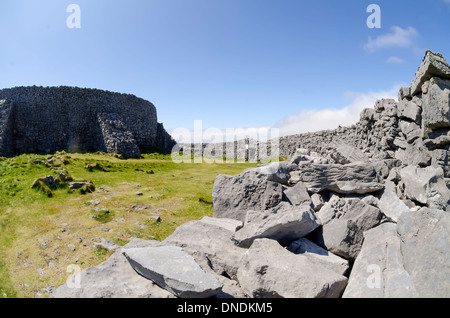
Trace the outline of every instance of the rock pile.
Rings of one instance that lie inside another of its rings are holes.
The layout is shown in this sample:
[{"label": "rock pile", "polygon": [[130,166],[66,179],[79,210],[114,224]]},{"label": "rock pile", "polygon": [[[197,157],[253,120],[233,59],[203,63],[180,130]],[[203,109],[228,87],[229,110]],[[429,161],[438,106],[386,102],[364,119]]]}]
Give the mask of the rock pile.
[{"label": "rock pile", "polygon": [[54,297],[347,297],[450,297],[450,200],[448,158],[450,140],[450,70],[442,56],[428,51],[411,87],[400,90],[398,103],[392,100],[379,100],[374,108],[363,111],[358,128],[340,129],[341,133],[364,129],[352,142],[331,143],[328,148],[297,148],[286,162],[272,163],[249,169],[236,176],[217,175],[213,191],[214,217],[185,223],[163,242],[133,240],[130,244],[118,250],[106,263],[82,271],[80,288],[69,288],[67,284],[56,290]]}]

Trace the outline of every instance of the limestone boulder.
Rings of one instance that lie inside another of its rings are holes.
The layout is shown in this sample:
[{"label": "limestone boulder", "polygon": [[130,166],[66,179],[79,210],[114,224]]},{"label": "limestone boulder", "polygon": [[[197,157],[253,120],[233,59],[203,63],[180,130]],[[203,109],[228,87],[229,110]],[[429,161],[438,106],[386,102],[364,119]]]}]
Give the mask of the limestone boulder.
[{"label": "limestone boulder", "polygon": [[419,297],[426,298],[446,298],[450,297],[450,268],[449,264],[450,256],[450,213],[440,210],[427,208],[423,208],[418,211],[402,214],[399,219],[397,225],[397,231],[401,242],[400,245],[404,268],[408,272],[411,277]]},{"label": "limestone boulder", "polygon": [[241,221],[244,221],[247,211],[252,210],[265,210],[276,206],[282,201],[283,193],[283,186],[279,183],[267,180],[267,175],[258,172],[253,170],[248,170],[236,176],[217,175],[212,192],[214,211],[214,217],[219,218],[229,218]]},{"label": "limestone boulder", "polygon": [[305,204],[309,204],[312,200],[307,190],[307,188],[305,184],[301,182],[299,182],[292,187],[285,188],[283,191],[284,197],[288,203],[289,202],[292,205],[299,206]]},{"label": "limestone boulder", "polygon": [[282,202],[278,206],[268,210],[262,211],[249,211],[243,227],[233,235],[233,239],[238,246],[246,248],[250,247],[254,240],[260,238],[269,238],[277,241],[284,245],[296,239],[304,236],[315,230],[320,224],[315,215],[314,211],[309,204],[298,206],[293,206],[286,202]]},{"label": "limestone boulder", "polygon": [[292,242],[286,249],[297,255],[302,255],[308,258],[311,262],[332,270],[341,275],[345,275],[345,274],[349,268],[349,262],[346,260],[336,255],[317,245],[306,238],[301,238]]},{"label": "limestone boulder", "polygon": [[236,246],[232,240],[233,235],[238,229],[242,227],[242,222],[231,219],[205,217],[201,220],[197,221],[191,221],[180,226],[171,235],[161,242],[162,245],[169,246],[178,246],[182,248],[196,259],[203,258],[208,259],[209,266],[219,275],[226,273],[227,277],[235,278],[239,265],[246,250]]},{"label": "limestone boulder", "polygon": [[411,277],[404,267],[400,245],[400,240],[397,234],[397,227],[395,223],[385,223],[364,233],[364,242],[361,251],[356,259],[349,278],[348,285],[343,295],[344,298],[406,298],[417,297],[417,293]]},{"label": "limestone boulder", "polygon": [[391,190],[385,189],[383,193],[378,202],[378,207],[382,213],[386,216],[387,219],[393,222],[397,222],[398,219],[402,213],[409,213],[410,211],[409,207]]},{"label": "limestone boulder", "polygon": [[348,260],[354,260],[360,252],[363,241],[363,233],[379,224],[382,217],[381,211],[377,208],[364,202],[357,198],[345,198],[333,197],[318,213],[318,217],[322,224],[323,224],[319,231],[315,231],[312,237],[313,241],[330,251]]},{"label": "limestone boulder", "polygon": [[430,80],[434,76],[446,79],[450,79],[450,68],[447,62],[441,54],[432,52],[428,50],[426,53],[422,63],[419,67],[416,73],[415,78],[412,83],[410,91],[413,96],[418,94],[422,91],[422,87],[426,81]]},{"label": "limestone boulder", "polygon": [[324,190],[332,191],[344,194],[353,193],[357,193],[361,194],[373,192],[380,190],[384,188],[383,182],[374,166],[366,162],[357,162],[346,165],[332,164],[317,164],[309,163],[299,165],[297,170],[291,172],[291,182],[303,182],[310,193],[317,193]]},{"label": "limestone boulder", "polygon": [[416,201],[422,204],[425,204],[429,207],[447,210],[450,200],[450,191],[447,187],[444,178],[444,170],[440,167],[429,166],[425,168],[421,168],[414,166],[408,166],[400,170],[401,181],[400,181],[402,189],[406,198]]},{"label": "limestone boulder", "polygon": [[181,298],[206,298],[215,296],[221,292],[223,285],[214,275],[206,273],[191,256],[180,247],[176,246],[161,246],[157,247],[137,248],[124,249],[123,253],[135,271],[141,275],[152,281],[162,288]]},{"label": "limestone boulder", "polygon": [[97,266],[90,267],[83,270],[71,279],[65,284],[56,289],[52,297],[57,298],[175,298],[173,294],[160,287],[152,281],[138,274],[132,267],[122,253],[124,249],[130,248],[158,246],[160,242],[137,239],[133,239],[126,246],[117,250],[108,260]]},{"label": "limestone boulder", "polygon": [[248,250],[238,271],[238,281],[244,291],[249,297],[260,298],[335,298],[340,297],[347,283],[347,278],[331,270],[316,263],[311,262],[308,258],[302,255],[296,255],[283,248],[280,244],[273,240],[267,239],[257,239]]},{"label": "limestone boulder", "polygon": [[428,90],[426,94],[423,94],[422,117],[422,127],[433,130],[441,128],[446,128],[450,127],[450,80],[446,80],[434,77],[429,82]]}]

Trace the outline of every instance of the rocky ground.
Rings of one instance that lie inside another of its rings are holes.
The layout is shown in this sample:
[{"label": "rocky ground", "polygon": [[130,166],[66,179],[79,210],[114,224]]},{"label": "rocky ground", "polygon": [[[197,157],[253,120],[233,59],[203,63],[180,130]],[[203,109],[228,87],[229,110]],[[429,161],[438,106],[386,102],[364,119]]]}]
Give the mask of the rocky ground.
[{"label": "rocky ground", "polygon": [[53,297],[252,297],[256,298],[275,297],[300,298],[333,297],[355,298],[368,297],[450,297],[450,234],[448,154],[450,143],[450,67],[441,55],[428,51],[411,86],[400,90],[399,101],[383,100],[377,102],[374,109],[363,110],[359,124],[352,128],[340,129],[334,135],[351,131],[361,132],[350,142],[331,143],[329,147],[294,147],[287,161],[251,168],[236,176],[217,175],[213,191],[214,217],[186,223],[163,241],[134,240],[123,248],[113,247],[117,251],[108,261],[98,266],[83,270],[77,278],[56,289]]}]

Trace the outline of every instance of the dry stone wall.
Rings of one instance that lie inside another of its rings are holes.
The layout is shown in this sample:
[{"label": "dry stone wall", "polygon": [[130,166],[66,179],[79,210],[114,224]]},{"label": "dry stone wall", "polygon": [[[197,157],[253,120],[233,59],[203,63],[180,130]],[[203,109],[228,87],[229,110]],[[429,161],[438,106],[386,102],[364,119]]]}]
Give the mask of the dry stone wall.
[{"label": "dry stone wall", "polygon": [[[164,150],[170,150],[175,143],[169,135],[157,121],[157,113],[154,105],[133,95],[115,93],[96,89],[85,89],[73,87],[34,87],[19,87],[0,90],[0,100],[12,110],[11,114],[2,110],[0,117],[0,130],[4,136],[3,149],[0,148],[0,156],[7,156],[15,154],[38,152],[48,153],[60,150],[77,151],[117,151],[128,157],[140,156],[139,149],[154,148]],[[104,113],[115,120],[117,129],[105,129]],[[4,105],[0,108],[6,109]]]}]

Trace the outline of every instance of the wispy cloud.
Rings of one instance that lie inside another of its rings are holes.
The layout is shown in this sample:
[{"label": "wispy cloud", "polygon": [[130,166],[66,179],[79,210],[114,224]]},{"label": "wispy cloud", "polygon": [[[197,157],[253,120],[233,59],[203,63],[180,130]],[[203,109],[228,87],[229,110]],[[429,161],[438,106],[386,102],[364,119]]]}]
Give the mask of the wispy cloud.
[{"label": "wispy cloud", "polygon": [[392,56],[388,58],[386,62],[388,64],[400,64],[405,62],[405,60],[396,56]]},{"label": "wispy cloud", "polygon": [[282,136],[331,129],[335,129],[339,126],[350,126],[357,123],[359,121],[361,111],[366,108],[373,108],[375,104],[376,100],[384,98],[397,98],[398,91],[401,86],[396,86],[389,90],[383,91],[362,93],[350,92],[345,93],[345,96],[351,101],[348,105],[339,109],[307,110],[301,112],[287,117],[274,126],[280,128],[280,135]]},{"label": "wispy cloud", "polygon": [[404,29],[398,26],[394,26],[390,28],[390,32],[379,36],[374,39],[370,37],[364,47],[368,52],[374,52],[381,49],[388,48],[410,48],[414,47],[414,42],[419,36],[419,32],[415,28],[411,27]]},{"label": "wispy cloud", "polygon": [[357,92],[347,92],[343,95],[350,101],[347,105],[338,109],[306,110],[300,112],[286,117],[277,123],[270,127],[233,128],[228,130],[199,127],[200,129],[195,131],[184,129],[175,129],[171,134],[179,143],[202,142],[222,142],[232,140],[239,140],[245,138],[251,138],[263,141],[279,136],[285,136],[330,129],[335,129],[339,126],[351,126],[359,121],[361,111],[366,108],[373,108],[377,99],[392,98],[396,99],[400,86],[395,85],[392,89],[382,91],[361,93]]}]

